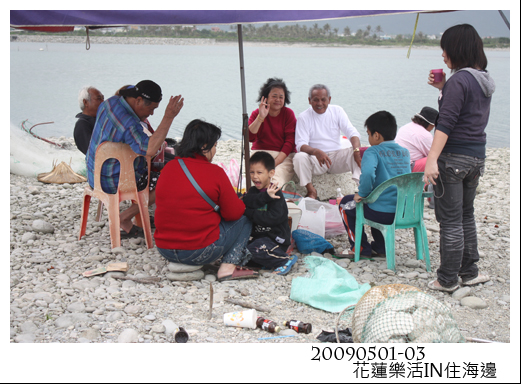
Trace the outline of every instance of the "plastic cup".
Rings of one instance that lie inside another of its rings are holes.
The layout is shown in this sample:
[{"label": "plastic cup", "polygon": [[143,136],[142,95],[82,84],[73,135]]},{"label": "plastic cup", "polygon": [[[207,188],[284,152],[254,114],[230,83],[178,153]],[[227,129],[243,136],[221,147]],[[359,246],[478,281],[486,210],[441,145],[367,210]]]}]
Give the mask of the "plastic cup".
[{"label": "plastic cup", "polygon": [[434,69],[430,71],[433,73],[434,77],[434,81],[435,83],[440,82],[443,80],[443,69]]},{"label": "plastic cup", "polygon": [[256,329],[257,312],[254,308],[250,310],[240,311],[228,313],[224,314],[223,320],[226,326],[231,326],[243,328],[247,328]]}]

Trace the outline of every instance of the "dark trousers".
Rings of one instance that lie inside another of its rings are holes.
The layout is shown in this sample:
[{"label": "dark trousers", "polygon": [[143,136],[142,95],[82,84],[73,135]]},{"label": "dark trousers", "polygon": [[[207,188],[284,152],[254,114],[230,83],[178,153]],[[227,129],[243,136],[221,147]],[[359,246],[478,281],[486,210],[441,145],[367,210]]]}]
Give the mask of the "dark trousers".
[{"label": "dark trousers", "polygon": [[437,271],[438,282],[445,287],[452,287],[458,283],[458,275],[465,281],[475,278],[478,274],[478,268],[476,264],[479,260],[477,234],[474,213],[474,201],[480,176],[484,174],[485,159],[481,159],[459,154],[442,153],[438,159],[438,165],[439,175],[434,188],[436,220],[440,223],[440,267]]},{"label": "dark trousers", "polygon": [[[378,230],[371,227],[371,231],[374,241],[370,244],[368,243],[367,236],[364,230],[362,234],[361,247],[360,254],[364,256],[371,256],[373,249],[376,253],[385,254],[385,242],[382,233]],[[354,252],[355,238],[356,208],[349,210],[344,210],[340,208],[342,219],[347,232],[350,244],[350,249]],[[395,213],[378,212],[369,208],[367,204],[364,204],[364,217],[369,220],[383,224],[392,224],[395,217]],[[340,204],[342,205],[353,200],[354,195],[345,195]]]}]

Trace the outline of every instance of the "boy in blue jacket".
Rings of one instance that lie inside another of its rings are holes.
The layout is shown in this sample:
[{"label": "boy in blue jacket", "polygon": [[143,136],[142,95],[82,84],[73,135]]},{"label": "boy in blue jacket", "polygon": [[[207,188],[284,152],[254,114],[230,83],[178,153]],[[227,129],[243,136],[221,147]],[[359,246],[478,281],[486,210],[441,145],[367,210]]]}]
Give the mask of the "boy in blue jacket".
[{"label": "boy in blue jacket", "polygon": [[[410,172],[410,155],[408,150],[395,143],[395,139],[397,131],[397,125],[395,117],[387,111],[380,111],[370,116],[365,122],[369,141],[371,147],[367,148],[362,159],[360,182],[358,192],[353,195],[348,195],[343,198],[340,204],[342,206],[352,200],[359,202],[369,195],[378,185],[393,177]],[[395,216],[397,195],[396,187],[389,187],[373,204],[364,204],[364,216],[368,219],[383,224],[392,224]],[[369,245],[365,231],[362,235],[361,248],[360,254],[367,257],[373,255],[385,257],[385,243],[382,233],[374,228],[370,228],[374,241]],[[356,209],[345,210],[340,208],[344,225],[348,234],[350,245],[350,250],[346,257],[354,258]]]}]

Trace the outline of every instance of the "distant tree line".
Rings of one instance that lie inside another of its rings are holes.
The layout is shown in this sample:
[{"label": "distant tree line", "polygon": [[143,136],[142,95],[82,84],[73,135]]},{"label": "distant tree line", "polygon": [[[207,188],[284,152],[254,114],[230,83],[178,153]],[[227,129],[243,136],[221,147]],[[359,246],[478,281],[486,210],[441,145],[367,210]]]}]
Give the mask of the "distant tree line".
[{"label": "distant tree line", "polygon": [[[412,34],[400,34],[393,36],[385,36],[381,26],[372,27],[368,25],[363,29],[352,30],[346,25],[341,32],[339,28],[332,28],[328,22],[322,28],[316,23],[309,27],[297,24],[280,26],[276,24],[265,24],[261,26],[252,24],[243,25],[243,39],[247,41],[270,42],[305,43],[341,44],[350,45],[374,45],[378,46],[393,45],[409,45],[412,39]],[[232,25],[230,31],[224,31],[217,28],[209,29],[205,28],[199,29],[194,26],[159,26],[123,27],[109,30],[97,29],[88,31],[90,35],[137,37],[193,38],[210,38],[220,41],[237,41],[237,25]],[[484,38],[484,47],[489,48],[510,48],[510,38],[501,37],[499,38]],[[414,35],[414,44],[439,46],[439,35],[435,40],[429,37],[421,31]],[[61,34],[64,35],[85,35],[85,29]],[[37,32],[24,32],[28,33],[39,33]],[[21,33],[18,31],[10,33]]]}]

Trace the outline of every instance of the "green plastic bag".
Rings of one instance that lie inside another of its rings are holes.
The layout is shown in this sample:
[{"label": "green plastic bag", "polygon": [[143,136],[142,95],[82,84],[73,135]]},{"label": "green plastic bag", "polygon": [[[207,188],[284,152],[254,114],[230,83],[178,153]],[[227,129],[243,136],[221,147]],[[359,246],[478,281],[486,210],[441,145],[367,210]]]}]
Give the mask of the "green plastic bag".
[{"label": "green plastic bag", "polygon": [[350,305],[355,305],[360,299],[371,287],[368,283],[360,285],[352,275],[332,261],[323,257],[315,256],[308,256],[304,260],[309,270],[309,277],[298,277],[292,280],[292,284],[290,298],[295,301],[307,304],[313,307],[334,313],[339,312]]}]

